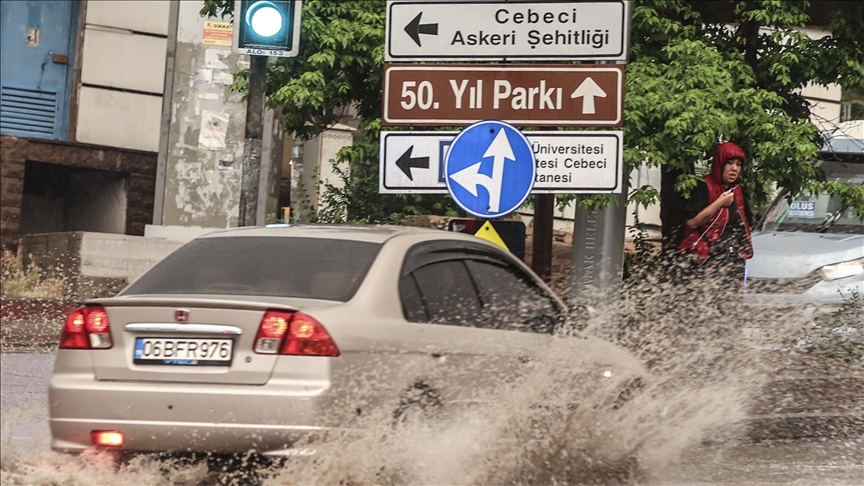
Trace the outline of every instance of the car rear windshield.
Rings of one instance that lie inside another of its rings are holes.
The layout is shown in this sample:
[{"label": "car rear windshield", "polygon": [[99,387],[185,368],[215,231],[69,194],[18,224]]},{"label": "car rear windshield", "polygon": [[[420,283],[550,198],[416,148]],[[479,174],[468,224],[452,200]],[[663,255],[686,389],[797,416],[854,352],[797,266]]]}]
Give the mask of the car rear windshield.
[{"label": "car rear windshield", "polygon": [[272,296],[348,301],[355,293],[380,249],[382,244],[349,240],[314,238],[280,237],[219,237],[195,240],[183,246],[151,269],[126,290],[122,295],[159,294],[202,294]]}]

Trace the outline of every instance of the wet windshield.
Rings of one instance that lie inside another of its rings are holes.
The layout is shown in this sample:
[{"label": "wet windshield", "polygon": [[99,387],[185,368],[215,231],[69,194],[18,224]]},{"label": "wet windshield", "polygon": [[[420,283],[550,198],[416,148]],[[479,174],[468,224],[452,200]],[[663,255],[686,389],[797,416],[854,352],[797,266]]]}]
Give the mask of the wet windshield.
[{"label": "wet windshield", "polygon": [[202,294],[274,296],[346,301],[352,297],[380,249],[381,244],[348,240],[311,238],[252,237],[226,237],[194,240],[171,254],[122,293],[126,295],[155,294]]},{"label": "wet windshield", "polygon": [[[767,231],[786,231],[819,232],[849,234],[864,234],[864,221],[857,216],[854,208],[843,207],[838,196],[823,194],[816,196],[809,194],[802,194],[791,199],[783,198],[773,204],[767,212],[763,229]],[[864,174],[856,174],[851,176],[831,178],[835,180],[842,180],[850,184],[864,184]]]}]

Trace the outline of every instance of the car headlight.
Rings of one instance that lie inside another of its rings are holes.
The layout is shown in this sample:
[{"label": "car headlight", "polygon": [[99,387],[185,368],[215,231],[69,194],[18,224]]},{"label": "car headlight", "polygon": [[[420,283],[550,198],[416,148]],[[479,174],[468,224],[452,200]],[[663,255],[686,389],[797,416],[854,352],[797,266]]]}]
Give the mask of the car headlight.
[{"label": "car headlight", "polygon": [[829,281],[857,275],[864,273],[864,258],[853,260],[832,265],[825,266],[820,269],[820,273],[824,280]]}]

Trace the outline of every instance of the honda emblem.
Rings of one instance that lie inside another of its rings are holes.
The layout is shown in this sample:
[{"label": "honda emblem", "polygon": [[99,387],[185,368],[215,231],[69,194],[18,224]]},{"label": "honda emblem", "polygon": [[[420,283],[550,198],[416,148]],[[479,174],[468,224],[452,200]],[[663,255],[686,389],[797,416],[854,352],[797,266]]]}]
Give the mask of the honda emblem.
[{"label": "honda emblem", "polygon": [[175,321],[179,323],[184,323],[188,322],[189,316],[189,311],[184,309],[179,309],[177,310],[176,310],[174,315],[175,317]]}]

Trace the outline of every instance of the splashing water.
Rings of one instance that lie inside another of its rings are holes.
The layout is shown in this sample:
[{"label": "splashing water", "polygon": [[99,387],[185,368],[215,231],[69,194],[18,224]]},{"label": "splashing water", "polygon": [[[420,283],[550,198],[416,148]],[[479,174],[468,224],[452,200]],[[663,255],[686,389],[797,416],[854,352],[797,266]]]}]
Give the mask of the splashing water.
[{"label": "splashing water", "polygon": [[[632,484],[663,481],[664,475],[681,460],[682,455],[706,440],[722,441],[745,436],[751,404],[777,370],[776,356],[750,345],[740,331],[744,325],[770,329],[772,340],[781,342],[805,324],[796,312],[753,315],[719,289],[667,285],[648,277],[625,293],[614,310],[585,312],[574,335],[557,339],[541,358],[525,365],[524,374],[514,381],[494,388],[480,405],[458,409],[426,410],[395,424],[393,414],[397,400],[357,418],[351,431],[311,439],[295,447],[316,450],[315,456],[293,458],[233,479],[208,471],[208,461],[140,455],[118,463],[111,455],[92,452],[77,457],[50,452],[45,434],[23,441],[14,440],[10,431],[18,424],[45,420],[44,405],[4,410],[0,468],[3,484],[126,484],[130,485],[209,484],[228,481],[237,484]],[[613,377],[602,377],[596,363],[611,360],[621,368]],[[849,444],[852,451],[864,450],[860,441]]]}]

